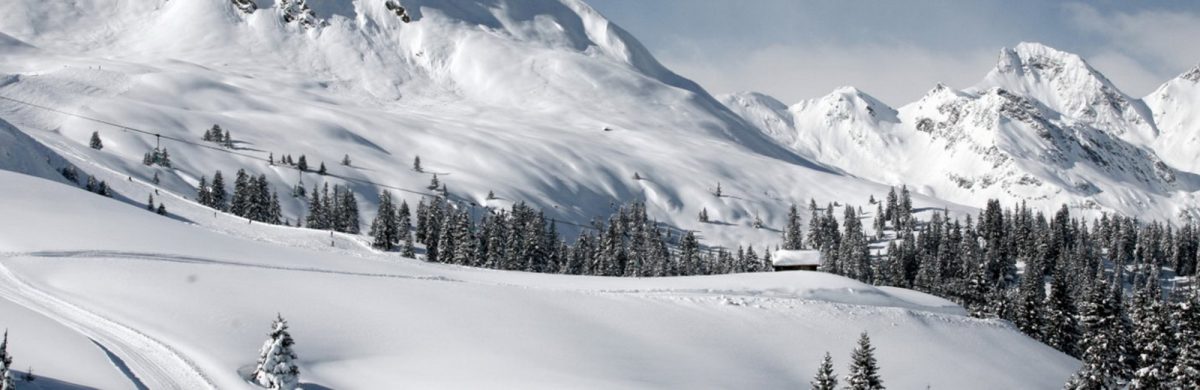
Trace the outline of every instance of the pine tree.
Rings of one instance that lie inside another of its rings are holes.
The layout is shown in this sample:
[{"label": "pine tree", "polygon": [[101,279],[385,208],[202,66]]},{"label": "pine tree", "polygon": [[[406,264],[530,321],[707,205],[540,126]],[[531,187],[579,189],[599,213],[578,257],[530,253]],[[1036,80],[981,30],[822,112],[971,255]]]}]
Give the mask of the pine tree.
[{"label": "pine tree", "polygon": [[413,166],[413,170],[417,172],[423,172],[423,169],[421,165],[421,161],[419,155],[414,158]]},{"label": "pine tree", "polygon": [[101,195],[109,197],[113,197],[111,191],[109,187],[106,183],[106,181],[101,180],[97,186],[96,192]]},{"label": "pine tree", "polygon": [[837,385],[837,378],[833,368],[831,355],[827,351],[812,383],[811,381],[812,390],[835,390]]},{"label": "pine tree", "polygon": [[706,208],[702,208],[702,209],[699,214],[698,218],[699,222],[704,223],[708,223],[709,221],[708,213]]},{"label": "pine tree", "polygon": [[233,149],[234,147],[232,136],[228,130],[226,130],[223,139],[223,146],[230,149]]},{"label": "pine tree", "polygon": [[303,172],[307,172],[308,168],[307,160],[305,155],[301,155],[298,161],[297,165],[297,169],[298,169]]},{"label": "pine tree", "polygon": [[305,226],[311,229],[316,229],[320,230],[329,228],[322,222],[325,220],[325,210],[323,206],[323,200],[317,186],[314,185],[308,205],[308,212],[305,223]]},{"label": "pine tree", "polygon": [[787,224],[784,233],[784,245],[783,249],[790,250],[798,250],[803,248],[801,220],[797,205],[791,204],[787,217]]},{"label": "pine tree", "polygon": [[1172,322],[1177,326],[1176,338],[1180,344],[1174,366],[1171,372],[1171,384],[1173,389],[1195,389],[1200,388],[1200,297],[1194,291],[1189,293],[1174,306]]},{"label": "pine tree", "polygon": [[716,189],[714,195],[717,197],[722,197],[722,190],[720,182],[717,182]]},{"label": "pine tree", "polygon": [[164,204],[160,202],[155,211],[158,215],[167,215],[167,211]]},{"label": "pine tree", "polygon": [[216,171],[212,182],[211,195],[211,207],[218,210],[225,211],[229,210],[227,202],[228,196],[227,192],[225,188],[224,181],[221,171]]},{"label": "pine tree", "polygon": [[209,207],[213,207],[212,194],[208,184],[205,176],[202,176],[199,182],[198,186],[196,199],[198,203],[204,206]]},{"label": "pine tree", "polygon": [[352,165],[350,157],[349,158],[348,154],[345,154],[343,159],[340,163],[344,166],[350,166]]},{"label": "pine tree", "polygon": [[393,203],[389,192],[385,191],[381,194],[378,210],[375,218],[372,223],[369,234],[374,237],[373,246],[378,249],[386,251],[391,251],[399,240],[400,231]]},{"label": "pine tree", "polygon": [[1062,259],[1059,264],[1051,284],[1050,294],[1044,305],[1046,309],[1045,327],[1042,332],[1043,338],[1047,344],[1073,357],[1080,357],[1078,346],[1080,336],[1078,324],[1076,318],[1076,307],[1073,296],[1068,286],[1068,273],[1066,261]]},{"label": "pine tree", "polygon": [[1043,268],[1040,262],[1030,259],[1026,264],[1026,269],[1021,281],[1018,294],[1018,304],[1016,316],[1014,322],[1023,333],[1039,340],[1045,340],[1041,332],[1044,327],[1044,308],[1043,304],[1045,300]]},{"label": "pine tree", "polygon": [[77,184],[79,179],[78,178],[78,172],[75,166],[69,165],[61,169],[61,173],[64,178],[73,184]]},{"label": "pine tree", "polygon": [[861,334],[857,347],[854,350],[851,357],[852,361],[848,374],[845,379],[849,390],[880,390],[885,389],[882,381],[879,376],[879,369],[874,354],[874,348],[870,345],[870,340],[866,332]]},{"label": "pine tree", "polygon": [[1139,293],[1143,295],[1136,304],[1146,305],[1140,308],[1141,314],[1135,324],[1136,328],[1133,337],[1135,344],[1138,348],[1137,368],[1130,383],[1130,389],[1158,389],[1166,387],[1171,378],[1170,373],[1175,365],[1175,356],[1173,348],[1177,345],[1167,312],[1158,296],[1162,291],[1157,283],[1151,283]]},{"label": "pine tree", "polygon": [[295,363],[296,355],[293,351],[294,342],[288,331],[287,323],[280,315],[273,323],[268,337],[260,350],[260,356],[251,379],[261,386],[271,389],[292,390],[297,388],[299,384],[299,370]]},{"label": "pine tree", "polygon": [[320,175],[326,175],[327,173],[327,171],[324,163],[322,162],[321,162],[318,169],[317,173]]},{"label": "pine tree", "polygon": [[150,211],[155,211],[155,205],[154,201],[153,194],[150,194],[148,198],[147,209]]},{"label": "pine tree", "polygon": [[1066,388],[1075,390],[1102,389],[1117,389],[1122,381],[1121,355],[1113,333],[1119,331],[1117,324],[1119,320],[1109,300],[1111,296],[1108,289],[1101,281],[1093,286],[1081,308],[1080,319],[1085,334],[1081,342],[1083,366],[1069,381]]},{"label": "pine tree", "polygon": [[439,189],[440,185],[437,174],[435,173],[432,177],[430,184],[427,187],[427,189],[435,191]]},{"label": "pine tree", "polygon": [[90,147],[94,149],[99,150],[103,149],[102,139],[99,136],[98,131],[94,131],[90,139]]},{"label": "pine tree", "polygon": [[236,174],[235,179],[233,195],[230,206],[229,211],[235,215],[242,217],[247,217],[252,199],[251,192],[251,179],[244,169],[239,169]]},{"label": "pine tree", "polygon": [[158,184],[160,184],[160,178],[158,173],[157,171],[153,173],[152,182],[157,185]]},{"label": "pine tree", "polygon": [[7,347],[8,343],[7,330],[5,330],[2,343],[0,341],[0,390],[13,390],[16,388],[13,380],[11,371],[12,363],[12,356],[8,354]]},{"label": "pine tree", "polygon": [[269,205],[269,209],[268,218],[265,222],[277,225],[283,223],[283,216],[280,203],[276,192],[272,191],[271,194],[271,200]]}]

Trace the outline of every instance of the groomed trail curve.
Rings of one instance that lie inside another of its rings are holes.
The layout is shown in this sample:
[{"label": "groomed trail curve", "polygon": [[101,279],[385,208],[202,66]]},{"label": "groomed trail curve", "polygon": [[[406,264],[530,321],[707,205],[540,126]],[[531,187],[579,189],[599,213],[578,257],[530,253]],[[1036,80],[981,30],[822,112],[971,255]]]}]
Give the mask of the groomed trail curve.
[{"label": "groomed trail curve", "polygon": [[0,256],[0,298],[6,299],[39,313],[91,339],[108,353],[119,358],[125,367],[114,367],[129,376],[135,387],[153,389],[216,389],[215,385],[187,358],[169,346],[142,332],[55,297],[27,283],[5,266],[5,259],[12,256]]}]

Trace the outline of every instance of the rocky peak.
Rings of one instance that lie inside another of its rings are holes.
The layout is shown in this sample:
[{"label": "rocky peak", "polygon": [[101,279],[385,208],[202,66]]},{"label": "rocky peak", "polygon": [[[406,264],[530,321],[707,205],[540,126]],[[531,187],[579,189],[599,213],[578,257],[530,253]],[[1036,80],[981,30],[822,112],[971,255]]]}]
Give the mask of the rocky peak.
[{"label": "rocky peak", "polygon": [[289,24],[294,22],[305,28],[311,28],[323,26],[324,21],[317,17],[315,13],[308,5],[306,0],[279,0],[277,7],[280,14],[284,22]]},{"label": "rocky peak", "polygon": [[1200,65],[1198,65],[1192,69],[1188,72],[1180,76],[1181,79],[1187,80],[1193,82],[1200,82]]},{"label": "rocky peak", "polygon": [[244,13],[249,14],[255,12],[258,8],[257,4],[252,0],[231,0],[232,4],[238,9]]}]

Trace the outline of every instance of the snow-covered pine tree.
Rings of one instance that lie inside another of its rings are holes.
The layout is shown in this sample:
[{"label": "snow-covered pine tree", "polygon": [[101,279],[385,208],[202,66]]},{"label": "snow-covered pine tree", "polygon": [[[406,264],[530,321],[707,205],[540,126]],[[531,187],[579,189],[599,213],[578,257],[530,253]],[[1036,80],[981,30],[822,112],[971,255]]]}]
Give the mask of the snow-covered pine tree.
[{"label": "snow-covered pine tree", "polygon": [[698,216],[698,221],[702,223],[708,223],[709,221],[708,213],[706,208],[702,208]]},{"label": "snow-covered pine tree", "polygon": [[229,211],[235,215],[242,217],[247,217],[253,197],[250,192],[251,190],[251,179],[244,169],[239,169],[236,174],[233,195]]},{"label": "snow-covered pine tree", "polygon": [[718,181],[716,185],[716,188],[714,194],[717,198],[722,197],[722,188],[720,182]]},{"label": "snow-covered pine tree", "polygon": [[234,148],[233,140],[229,130],[226,130],[224,135],[222,138],[223,145],[225,148],[232,149]]},{"label": "snow-covered pine tree", "polygon": [[1051,291],[1044,305],[1046,316],[1042,333],[1047,344],[1073,357],[1079,358],[1080,354],[1078,347],[1078,342],[1080,337],[1077,319],[1077,312],[1073,294],[1069,289],[1068,274],[1068,265],[1065,258],[1059,261],[1050,287]]},{"label": "snow-covered pine tree", "polygon": [[803,238],[801,220],[797,206],[793,203],[788,210],[787,221],[784,232],[784,238],[783,249],[788,250],[798,250],[803,248]]},{"label": "snow-covered pine tree", "polygon": [[299,384],[299,370],[295,363],[297,357],[293,350],[294,341],[288,331],[287,323],[279,314],[272,325],[267,339],[260,350],[260,355],[255,369],[250,379],[259,385],[269,389],[290,390],[296,389]]},{"label": "snow-covered pine tree", "polygon": [[882,203],[876,203],[877,208],[874,219],[874,223],[875,239],[882,239],[886,226],[886,220],[883,209]]},{"label": "snow-covered pine tree", "polygon": [[8,338],[8,333],[6,329],[3,336],[3,341],[0,341],[0,390],[13,390],[16,388],[13,380],[11,371],[12,363],[12,356],[7,352]]},{"label": "snow-covered pine tree", "polygon": [[351,160],[348,154],[345,154],[342,161],[341,160],[341,165],[346,166],[351,166],[352,164]]},{"label": "snow-covered pine tree", "polygon": [[167,211],[165,207],[165,204],[161,203],[159,203],[155,211],[158,215],[167,215]]},{"label": "snow-covered pine tree", "polygon": [[886,206],[884,214],[885,220],[893,222],[893,228],[898,228],[899,224],[895,223],[898,206],[898,198],[894,187],[891,187],[887,195],[885,203]]},{"label": "snow-covered pine tree", "polygon": [[838,381],[833,367],[831,355],[827,352],[826,353],[811,385],[812,390],[835,390],[837,386]]},{"label": "snow-covered pine tree", "polygon": [[112,197],[112,193],[110,188],[106,183],[106,181],[101,180],[97,186],[96,192],[101,195],[109,197]]},{"label": "snow-covered pine tree", "polygon": [[1080,343],[1083,365],[1067,383],[1066,389],[1077,390],[1104,389],[1119,389],[1123,382],[1120,355],[1112,333],[1116,329],[1117,315],[1108,302],[1111,295],[1103,280],[1094,283],[1081,306],[1080,321],[1085,334]]},{"label": "snow-covered pine tree", "polygon": [[317,229],[319,230],[328,228],[323,223],[325,211],[321,194],[318,187],[314,184],[308,206],[308,211],[305,222],[305,226],[311,229]]},{"label": "snow-covered pine tree", "polygon": [[414,157],[413,167],[412,169],[416,172],[423,172],[423,169],[421,165],[421,161],[419,155]]},{"label": "snow-covered pine tree", "polygon": [[845,379],[848,390],[881,390],[885,388],[879,374],[879,368],[876,360],[874,356],[874,349],[866,332],[861,334],[857,347],[852,352],[851,363],[848,374]]},{"label": "snow-covered pine tree", "polygon": [[1171,374],[1171,389],[1195,389],[1200,388],[1200,296],[1196,296],[1198,290],[1194,290],[1174,305],[1172,321],[1177,328],[1176,338],[1179,343],[1178,353]]},{"label": "snow-covered pine tree", "polygon": [[152,182],[157,185],[158,184],[160,184],[160,179],[159,175],[157,171],[155,171],[152,178]]},{"label": "snow-covered pine tree", "polygon": [[147,209],[147,210],[151,211],[155,211],[156,207],[154,201],[153,194],[150,194],[148,198]]},{"label": "snow-covered pine tree", "polygon": [[1135,297],[1135,305],[1142,305],[1133,336],[1134,343],[1138,350],[1136,366],[1130,385],[1130,389],[1165,389],[1171,380],[1171,371],[1175,365],[1177,341],[1166,310],[1160,299],[1161,289],[1158,283],[1148,283],[1139,293],[1141,297]]},{"label": "snow-covered pine tree", "polygon": [[219,170],[215,172],[211,187],[211,200],[210,207],[223,211],[227,210],[227,203],[228,195],[225,187],[222,173]]},{"label": "snow-covered pine tree", "polygon": [[380,200],[376,216],[371,225],[369,233],[374,239],[372,245],[374,247],[381,250],[388,251],[392,250],[398,240],[400,233],[397,221],[396,212],[389,192],[385,191],[380,195]]},{"label": "snow-covered pine tree", "polygon": [[1026,263],[1026,269],[1019,286],[1016,316],[1014,323],[1025,334],[1042,341],[1046,340],[1041,332],[1044,328],[1044,308],[1043,304],[1046,298],[1044,288],[1045,284],[1042,263],[1033,258],[1027,258]]},{"label": "snow-covered pine tree", "polygon": [[360,234],[360,219],[356,197],[349,187],[344,187],[341,193],[340,204],[339,208],[341,212],[339,216],[339,224],[340,232],[352,234]]},{"label": "snow-covered pine tree", "polygon": [[435,173],[432,177],[430,184],[426,188],[432,191],[435,191],[439,189],[440,185],[437,174]]},{"label": "snow-covered pine tree", "polygon": [[301,155],[296,165],[299,170],[303,172],[307,172],[308,168],[307,160],[305,155]]},{"label": "snow-covered pine tree", "polygon": [[325,175],[327,174],[327,170],[325,165],[322,160],[319,166],[317,173],[320,175]]},{"label": "snow-covered pine tree", "polygon": [[65,179],[74,184],[78,184],[78,172],[74,165],[68,165],[60,170],[60,172]]},{"label": "snow-covered pine tree", "polygon": [[89,146],[94,149],[99,150],[103,149],[103,144],[101,139],[98,133],[98,131],[94,131],[90,139]]},{"label": "snow-covered pine tree", "polygon": [[278,225],[283,223],[283,217],[280,203],[278,197],[277,192],[272,191],[269,206],[267,218],[265,222]]},{"label": "snow-covered pine tree", "polygon": [[206,176],[202,176],[199,182],[197,190],[196,201],[200,204],[207,207],[212,207],[212,194],[208,184]]}]

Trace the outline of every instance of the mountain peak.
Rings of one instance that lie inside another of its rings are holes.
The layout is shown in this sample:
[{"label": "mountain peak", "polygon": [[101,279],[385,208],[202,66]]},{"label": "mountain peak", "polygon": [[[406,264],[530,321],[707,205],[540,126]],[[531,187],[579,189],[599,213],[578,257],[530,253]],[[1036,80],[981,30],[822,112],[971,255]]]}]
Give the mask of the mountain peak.
[{"label": "mountain peak", "polygon": [[1081,70],[1099,76],[1079,55],[1055,49],[1040,43],[1030,42],[1021,42],[1013,48],[1002,48],[1000,54],[998,63],[996,67],[997,71],[1004,73],[1014,73],[1019,75],[1047,73],[1058,74],[1070,70]]}]

